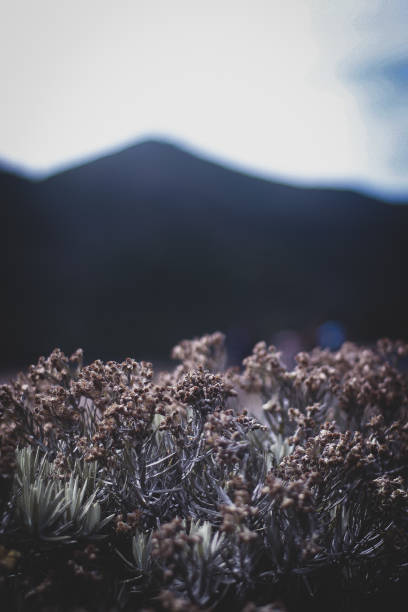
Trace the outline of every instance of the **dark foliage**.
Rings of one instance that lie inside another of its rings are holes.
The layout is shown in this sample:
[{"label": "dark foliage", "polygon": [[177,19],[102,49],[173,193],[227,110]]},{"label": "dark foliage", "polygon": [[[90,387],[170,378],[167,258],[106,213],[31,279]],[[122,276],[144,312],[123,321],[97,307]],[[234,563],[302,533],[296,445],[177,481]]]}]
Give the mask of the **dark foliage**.
[{"label": "dark foliage", "polygon": [[295,369],[287,370],[275,349],[259,342],[240,368],[225,371],[224,337],[219,333],[177,345],[172,355],[182,363],[171,372],[153,373],[151,364],[127,359],[122,363],[98,361],[83,367],[81,350],[68,358],[58,349],[0,390],[1,491],[0,508],[0,596],[4,610],[103,610],[243,610],[247,612],[281,610],[379,610],[392,599],[392,610],[406,610],[408,558],[408,379],[398,361],[407,355],[407,345],[383,340],[370,350],[346,343],[337,353],[319,350],[298,355]]}]

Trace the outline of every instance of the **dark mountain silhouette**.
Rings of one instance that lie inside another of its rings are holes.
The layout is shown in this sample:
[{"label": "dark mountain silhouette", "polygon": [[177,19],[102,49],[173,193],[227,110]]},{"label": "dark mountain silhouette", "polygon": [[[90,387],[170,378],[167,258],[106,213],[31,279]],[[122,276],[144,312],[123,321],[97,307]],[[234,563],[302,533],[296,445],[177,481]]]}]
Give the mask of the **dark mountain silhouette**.
[{"label": "dark mountain silhouette", "polygon": [[0,305],[3,325],[0,366],[22,365],[58,345],[67,352],[83,345],[88,358],[120,359],[128,355],[163,360],[176,340],[216,329],[229,330],[238,343],[251,343],[284,328],[305,330],[332,318],[343,322],[351,339],[369,341],[382,335],[408,337],[408,291],[406,283],[408,208],[402,205],[391,205],[350,191],[297,188],[258,179],[203,160],[167,143],[149,141],[35,183],[2,172],[0,178],[2,201],[3,297]]}]

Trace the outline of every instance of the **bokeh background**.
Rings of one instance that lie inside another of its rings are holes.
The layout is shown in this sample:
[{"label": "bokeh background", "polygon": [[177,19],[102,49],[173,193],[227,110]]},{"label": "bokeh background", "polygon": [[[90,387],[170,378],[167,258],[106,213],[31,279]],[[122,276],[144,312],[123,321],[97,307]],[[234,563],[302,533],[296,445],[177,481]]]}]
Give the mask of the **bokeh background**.
[{"label": "bokeh background", "polygon": [[317,345],[336,348],[346,339],[369,343],[382,336],[408,338],[408,206],[408,5],[406,1],[352,0],[250,0],[185,1],[2,0],[0,4],[0,174],[1,324],[0,369],[3,373],[23,367],[59,345],[66,353],[83,346],[88,361],[97,358],[122,360],[126,355],[165,364],[176,341],[220,329],[227,334],[230,360],[237,363],[260,338],[279,345],[288,361],[299,350]]}]

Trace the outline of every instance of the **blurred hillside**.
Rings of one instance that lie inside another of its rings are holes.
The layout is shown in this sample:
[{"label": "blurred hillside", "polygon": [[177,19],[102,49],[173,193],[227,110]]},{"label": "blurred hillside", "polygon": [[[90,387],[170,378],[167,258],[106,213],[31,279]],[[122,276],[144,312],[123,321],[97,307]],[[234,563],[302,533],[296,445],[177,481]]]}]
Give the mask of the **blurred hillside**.
[{"label": "blurred hillside", "polygon": [[6,172],[0,172],[2,281],[1,306],[2,334],[0,368],[23,366],[59,345],[66,353],[82,345],[88,358],[119,359],[129,355],[142,359],[167,360],[170,347],[180,339],[219,329],[230,333],[233,352],[244,352],[259,338],[271,339],[279,329],[306,331],[328,320],[340,320],[349,338],[367,342],[383,335],[408,339],[408,288],[406,283],[408,207],[389,204],[347,191],[290,187],[238,173],[203,160],[167,143],[149,141],[35,183]]}]

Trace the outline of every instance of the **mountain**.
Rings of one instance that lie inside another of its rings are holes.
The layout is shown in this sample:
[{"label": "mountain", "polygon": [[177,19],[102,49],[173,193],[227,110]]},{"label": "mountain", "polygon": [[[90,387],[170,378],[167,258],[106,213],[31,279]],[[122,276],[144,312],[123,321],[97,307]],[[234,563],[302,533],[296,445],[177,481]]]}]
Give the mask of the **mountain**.
[{"label": "mountain", "polygon": [[333,319],[341,321],[351,339],[366,341],[385,335],[408,338],[408,290],[406,282],[408,206],[392,205],[349,191],[291,187],[239,173],[199,158],[168,143],[148,141],[34,183],[4,172],[0,174],[2,200],[3,298],[0,308],[4,325],[0,366],[23,365],[58,345],[68,352],[82,345],[88,358],[120,359],[128,355],[159,360],[167,359],[170,347],[181,338],[219,329],[229,332],[238,353],[260,338],[270,339],[279,329],[313,330],[316,325]]}]

